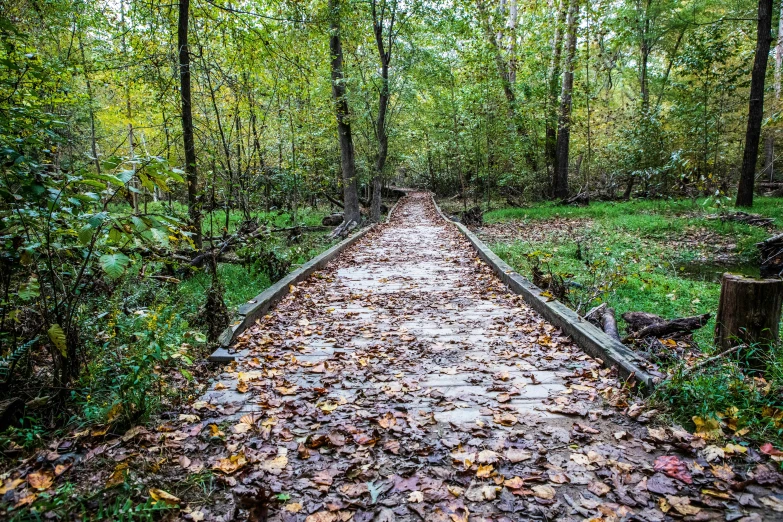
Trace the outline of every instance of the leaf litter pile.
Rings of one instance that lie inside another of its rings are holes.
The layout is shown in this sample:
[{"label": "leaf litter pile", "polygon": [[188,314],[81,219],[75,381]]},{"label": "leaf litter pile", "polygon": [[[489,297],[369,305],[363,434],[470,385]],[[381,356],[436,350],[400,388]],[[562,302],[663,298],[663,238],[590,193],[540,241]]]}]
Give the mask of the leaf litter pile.
[{"label": "leaf litter pile", "polygon": [[783,519],[782,476],[776,471],[783,454],[770,446],[756,450],[725,439],[718,421],[698,422],[695,435],[677,427],[654,426],[655,412],[629,400],[629,388],[504,287],[454,227],[441,221],[428,194],[413,193],[400,202],[390,224],[379,226],[325,269],[297,287],[272,311],[241,336],[233,349],[239,351],[239,361],[226,366],[206,394],[184,411],[172,413],[156,427],[134,428],[116,440],[91,442],[87,436],[73,443],[83,450],[64,454],[56,445],[4,476],[3,502],[25,505],[66,479],[97,490],[132,484],[139,502],[150,501],[174,508],[166,512],[169,519],[323,522],[585,520],[739,520],[744,522]]}]

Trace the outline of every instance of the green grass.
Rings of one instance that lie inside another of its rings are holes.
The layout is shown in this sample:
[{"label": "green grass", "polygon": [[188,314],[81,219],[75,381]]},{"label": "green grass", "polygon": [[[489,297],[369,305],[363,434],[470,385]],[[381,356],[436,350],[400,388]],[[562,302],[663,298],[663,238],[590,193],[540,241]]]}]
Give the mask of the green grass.
[{"label": "green grass", "polygon": [[[719,276],[724,271],[758,275],[756,243],[770,236],[771,232],[762,228],[708,218],[722,210],[707,200],[641,200],[619,203],[595,203],[583,208],[544,203],[524,208],[507,208],[486,213],[484,219],[489,226],[482,231],[491,248],[516,270],[530,277],[532,263],[538,262],[543,269],[562,276],[570,287],[568,301],[582,313],[604,301],[616,310],[621,331],[624,324],[620,316],[627,311],[645,311],[669,318],[716,312],[720,293]],[[761,385],[733,361],[725,360],[710,366],[710,371],[682,378],[676,363],[666,366],[674,375],[655,395],[655,401],[664,408],[672,419],[692,428],[691,417],[723,416],[736,419],[739,426],[750,429],[746,437],[758,442],[770,441],[783,444],[783,422],[776,417],[783,409],[780,392],[783,387],[783,350],[774,346],[770,351],[765,383]],[[778,229],[783,227],[783,198],[756,198],[752,212],[775,218]],[[714,317],[705,327],[695,332],[694,339],[701,350],[713,354]],[[728,249],[729,263],[710,263],[716,249],[712,242],[734,246]],[[512,238],[507,231],[520,229],[518,237]],[[505,235],[493,236],[494,225]]]},{"label": "green grass", "polygon": [[[552,272],[566,275],[566,279],[582,287],[607,287],[596,300],[585,302],[592,293],[573,286],[573,299],[584,308],[606,301],[619,315],[628,311],[646,311],[668,318],[715,312],[719,295],[719,284],[711,278],[710,269],[720,270],[721,266],[705,265],[703,273],[694,273],[694,260],[709,259],[713,245],[682,246],[672,242],[690,233],[697,241],[700,234],[714,234],[735,245],[732,262],[725,266],[726,271],[748,273],[757,255],[755,244],[769,236],[769,232],[758,227],[706,218],[716,210],[692,201],[640,201],[615,203],[596,203],[586,207],[574,207],[545,203],[527,208],[502,209],[485,214],[487,224],[520,221],[534,226],[538,222],[545,230],[552,219],[563,218],[584,220],[564,237],[557,229],[540,240],[490,243],[490,247],[515,269],[530,276],[530,256],[547,261]],[[783,198],[758,198],[753,211],[777,218],[783,224]],[[696,333],[696,339],[703,348],[710,349],[712,323]],[[582,254],[582,260],[576,258],[578,248]]]}]

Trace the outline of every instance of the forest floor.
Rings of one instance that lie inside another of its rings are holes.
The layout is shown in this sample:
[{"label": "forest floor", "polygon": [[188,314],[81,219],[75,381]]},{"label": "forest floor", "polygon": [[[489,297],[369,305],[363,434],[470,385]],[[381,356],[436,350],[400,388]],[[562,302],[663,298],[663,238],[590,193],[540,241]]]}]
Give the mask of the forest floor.
[{"label": "forest floor", "polygon": [[723,440],[709,423],[695,436],[677,426],[656,425],[654,413],[615,377],[505,288],[454,227],[440,220],[428,195],[419,193],[402,199],[389,224],[379,226],[330,265],[297,287],[268,315],[240,337],[237,348],[248,348],[251,354],[225,367],[207,394],[181,410],[169,412],[159,426],[133,428],[120,437],[100,440],[84,434],[55,444],[4,477],[4,500],[22,503],[11,514],[36,501],[40,515],[57,512],[52,491],[70,483],[67,499],[94,492],[80,510],[95,514],[121,489],[136,509],[166,509],[168,518],[191,520],[255,520],[313,522],[583,520],[771,520],[783,518],[783,481],[775,463],[751,448]]}]

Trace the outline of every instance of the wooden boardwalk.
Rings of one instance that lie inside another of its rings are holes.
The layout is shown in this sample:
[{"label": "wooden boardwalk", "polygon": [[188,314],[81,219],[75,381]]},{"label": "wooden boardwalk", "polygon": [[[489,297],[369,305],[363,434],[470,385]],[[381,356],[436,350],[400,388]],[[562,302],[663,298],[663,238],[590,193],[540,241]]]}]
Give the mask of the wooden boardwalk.
[{"label": "wooden boardwalk", "polygon": [[[724,519],[725,505],[702,489],[716,488],[707,461],[697,467],[692,458],[670,452],[674,445],[687,447],[694,442],[684,431],[650,430],[638,420],[641,409],[632,405],[630,418],[621,412],[629,408],[616,377],[506,289],[452,225],[441,220],[427,194],[411,194],[399,204],[389,224],[380,226],[298,287],[258,323],[240,335],[235,346],[248,354],[228,366],[211,391],[193,405],[196,413],[229,427],[224,443],[212,444],[201,457],[219,468],[222,458],[244,463],[237,469],[225,469],[225,480],[238,485],[253,502],[259,488],[291,498],[268,506],[268,520],[320,522],[350,521],[423,521],[614,520],[661,520],[672,515]],[[671,456],[684,467],[679,475],[660,467]],[[754,516],[752,506],[736,506],[736,514]],[[237,517],[252,516],[240,510]]]}]

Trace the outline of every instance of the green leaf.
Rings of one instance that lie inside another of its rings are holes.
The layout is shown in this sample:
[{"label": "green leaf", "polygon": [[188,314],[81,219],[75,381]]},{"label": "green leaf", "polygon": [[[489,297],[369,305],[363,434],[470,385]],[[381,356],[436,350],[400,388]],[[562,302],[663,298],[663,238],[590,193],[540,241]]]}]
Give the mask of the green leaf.
[{"label": "green leaf", "polygon": [[105,254],[100,257],[100,261],[101,267],[109,277],[115,279],[122,276],[130,263],[130,259],[125,255],[121,253],[114,254]]},{"label": "green leaf", "polygon": [[47,332],[50,339],[53,345],[58,349],[61,354],[63,358],[67,358],[67,344],[66,337],[65,333],[60,325],[55,323],[51,326]]},{"label": "green leaf", "polygon": [[94,234],[94,229],[88,224],[79,230],[78,234],[78,238],[80,242],[84,245],[89,244]]},{"label": "green leaf", "polygon": [[22,300],[27,301],[37,298],[40,294],[40,286],[37,278],[33,278],[27,283],[21,284],[18,291],[18,295]]},{"label": "green leaf", "polygon": [[189,381],[193,381],[193,377],[191,373],[186,369],[182,368],[181,370],[180,368],[180,372],[185,379]]}]

